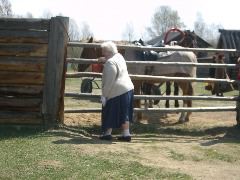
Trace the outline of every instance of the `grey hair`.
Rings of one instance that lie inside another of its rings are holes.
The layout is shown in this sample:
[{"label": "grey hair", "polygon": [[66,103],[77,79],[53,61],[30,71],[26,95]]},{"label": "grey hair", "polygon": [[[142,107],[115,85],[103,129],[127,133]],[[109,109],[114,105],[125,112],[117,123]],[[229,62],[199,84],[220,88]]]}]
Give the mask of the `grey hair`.
[{"label": "grey hair", "polygon": [[112,53],[113,54],[119,53],[118,52],[116,44],[111,41],[106,41],[108,42],[105,42],[101,44],[101,48],[106,50]]}]

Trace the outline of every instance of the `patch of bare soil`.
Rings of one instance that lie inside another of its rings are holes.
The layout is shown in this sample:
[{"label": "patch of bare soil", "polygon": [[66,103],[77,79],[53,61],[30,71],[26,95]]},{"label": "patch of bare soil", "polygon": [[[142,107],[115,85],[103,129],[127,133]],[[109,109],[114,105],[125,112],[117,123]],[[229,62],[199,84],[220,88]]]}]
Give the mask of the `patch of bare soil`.
[{"label": "patch of bare soil", "polygon": [[[119,155],[123,154],[122,158],[128,161],[134,160],[146,165],[166,168],[170,170],[181,172],[191,175],[195,179],[231,179],[235,180],[240,179],[240,159],[239,155],[240,151],[240,144],[238,140],[233,137],[228,135],[233,127],[236,123],[235,118],[235,112],[219,112],[217,113],[193,113],[189,122],[185,124],[177,124],[179,114],[165,114],[153,113],[144,115],[144,120],[140,121],[143,127],[151,124],[160,127],[159,132],[149,133],[138,133],[133,134],[133,141],[130,143],[123,143],[115,141],[110,143],[101,141],[94,137],[80,137],[86,140],[79,139],[79,143],[73,143],[72,146],[78,152],[91,155],[99,155],[103,154],[114,153]],[[88,126],[95,125],[100,125],[101,119],[101,115],[97,113],[95,114],[65,114],[65,123],[68,125]],[[172,130],[168,132],[161,132],[161,128],[166,128]],[[181,130],[182,134],[177,131],[173,131],[177,128]]]},{"label": "patch of bare soil", "polygon": [[47,168],[51,167],[52,168],[62,168],[63,166],[61,162],[60,161],[52,160],[44,160],[40,162],[39,161],[39,166],[42,167]]}]

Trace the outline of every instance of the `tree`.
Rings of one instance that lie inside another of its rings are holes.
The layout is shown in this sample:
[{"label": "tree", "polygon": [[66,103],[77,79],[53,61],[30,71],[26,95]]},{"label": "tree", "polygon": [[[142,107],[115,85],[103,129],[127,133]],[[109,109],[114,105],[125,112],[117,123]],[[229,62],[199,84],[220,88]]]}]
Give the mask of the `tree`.
[{"label": "tree", "polygon": [[0,17],[12,17],[13,13],[12,15],[12,10],[11,3],[7,0],[0,0]]},{"label": "tree", "polygon": [[80,30],[81,34],[81,40],[86,40],[91,37],[93,36],[93,34],[88,23],[87,22],[83,22],[82,21]]},{"label": "tree", "polygon": [[199,13],[197,13],[196,21],[194,23],[194,30],[197,35],[201,37],[203,37],[205,34],[206,28],[206,24],[203,19],[202,15]]},{"label": "tree", "polygon": [[79,41],[80,39],[80,30],[75,20],[71,18],[70,17],[69,24],[69,34],[68,32],[70,40],[71,41]]},{"label": "tree", "polygon": [[151,22],[151,26],[146,29],[150,37],[154,37],[162,35],[168,30],[174,27],[181,28],[185,27],[184,23],[182,22],[176,10],[172,10],[169,6],[162,6],[158,7],[153,15]]},{"label": "tree", "polygon": [[33,14],[31,12],[27,12],[26,14],[26,18],[34,18]]},{"label": "tree", "polygon": [[42,18],[48,19],[52,19],[50,18],[53,17],[53,15],[50,10],[45,10],[42,15]]},{"label": "tree", "polygon": [[130,23],[127,23],[124,31],[122,35],[124,41],[125,40],[126,40],[130,42],[133,41],[134,37],[135,39],[135,33],[134,26],[132,22],[128,22]]},{"label": "tree", "polygon": [[218,46],[217,45],[218,40],[220,33],[219,35],[218,29],[222,28],[222,25],[218,24],[207,24],[204,20],[201,14],[202,13],[198,13],[196,19],[196,21],[194,23],[194,30],[196,34],[204,39],[208,42],[214,47]]}]

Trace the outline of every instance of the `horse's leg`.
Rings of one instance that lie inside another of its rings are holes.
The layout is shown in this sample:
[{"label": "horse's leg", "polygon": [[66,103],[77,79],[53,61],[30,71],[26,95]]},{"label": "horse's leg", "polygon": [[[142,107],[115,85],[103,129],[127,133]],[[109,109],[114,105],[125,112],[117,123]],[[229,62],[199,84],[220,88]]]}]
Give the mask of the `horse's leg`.
[{"label": "horse's leg", "polygon": [[[174,95],[177,96],[179,95],[179,88],[178,83],[174,82]],[[178,100],[175,100],[175,107],[178,108],[179,107],[179,103]]]},{"label": "horse's leg", "polygon": [[[134,87],[134,94],[136,95],[140,95],[141,93],[141,86],[142,82],[140,81],[133,81]],[[135,116],[135,121],[140,121],[142,118],[142,114],[141,112],[137,112]],[[134,100],[134,107],[139,108],[141,107],[141,102],[139,98],[138,100]]]},{"label": "horse's leg", "polygon": [[[193,94],[193,90],[192,83],[190,82],[180,82],[179,85],[182,90],[183,94],[183,96],[187,96],[185,95],[192,96]],[[179,122],[183,123],[189,121],[189,118],[191,114],[191,112],[182,112],[180,118],[179,117]],[[192,100],[183,100],[183,107],[192,107]]]},{"label": "horse's leg", "polygon": [[[166,95],[170,95],[171,93],[171,82],[170,81],[166,81]],[[165,107],[168,108],[170,107],[169,102],[169,100],[166,100]]]},{"label": "horse's leg", "polygon": [[[194,95],[194,91],[192,82],[188,82],[188,85],[187,94],[185,95],[192,96]],[[190,107],[191,109],[192,105],[192,100],[187,100],[187,107]],[[186,119],[186,121],[189,121],[191,113],[192,112],[187,112]]]},{"label": "horse's leg", "polygon": [[[149,84],[150,88],[149,86],[149,94],[147,95],[153,95],[153,91],[154,85],[153,84]],[[153,101],[151,98],[149,101],[149,108],[153,108]]]},{"label": "horse's leg", "polygon": [[[147,85],[147,90],[146,94],[148,95],[152,95],[153,85],[152,83],[146,83]],[[151,99],[149,100],[148,101],[148,108],[153,108],[153,103]]]}]

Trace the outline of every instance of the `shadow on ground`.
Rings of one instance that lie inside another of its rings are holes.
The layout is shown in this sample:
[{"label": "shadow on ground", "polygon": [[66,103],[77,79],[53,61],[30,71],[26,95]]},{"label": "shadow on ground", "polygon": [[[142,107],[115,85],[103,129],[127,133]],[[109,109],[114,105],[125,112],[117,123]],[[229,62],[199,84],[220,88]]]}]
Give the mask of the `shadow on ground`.
[{"label": "shadow on ground", "polygon": [[[179,141],[187,143],[191,141],[195,141],[194,138],[202,138],[209,141],[200,144],[203,146],[209,146],[220,143],[240,143],[240,127],[236,126],[228,127],[221,126],[217,127],[211,127],[203,129],[199,128],[190,128],[185,125],[177,125],[173,126],[172,124],[163,126],[159,124],[149,124],[135,123],[131,128],[131,130],[134,135],[134,142],[139,142],[168,141]],[[99,125],[85,126],[70,126],[64,125],[56,129],[45,131],[40,128],[22,128],[18,129],[14,128],[8,128],[0,127],[0,139],[7,139],[21,137],[29,137],[33,138],[42,137],[63,137],[63,138],[53,141],[53,143],[58,144],[110,144],[115,142],[100,141],[98,138],[101,129]],[[114,136],[120,133],[119,129],[117,132],[116,130]]]}]

